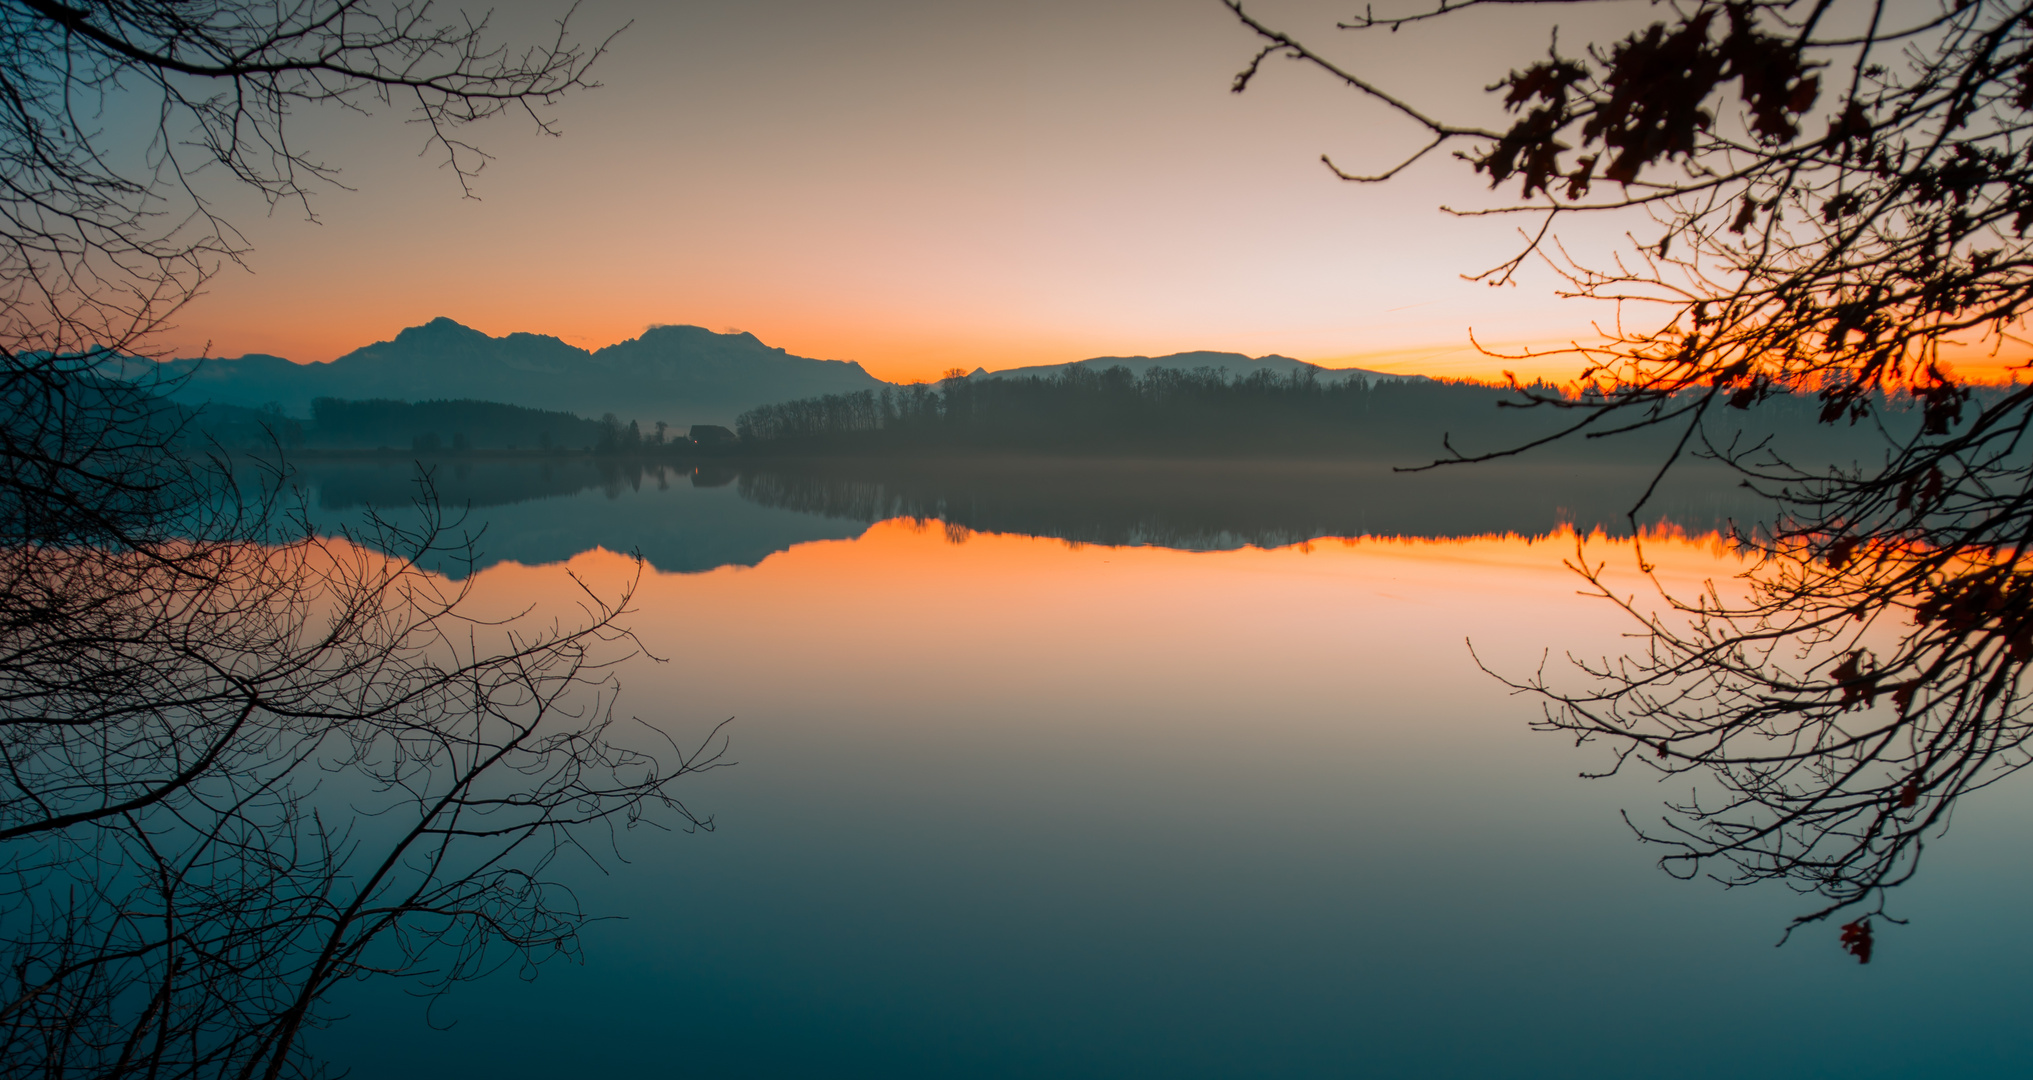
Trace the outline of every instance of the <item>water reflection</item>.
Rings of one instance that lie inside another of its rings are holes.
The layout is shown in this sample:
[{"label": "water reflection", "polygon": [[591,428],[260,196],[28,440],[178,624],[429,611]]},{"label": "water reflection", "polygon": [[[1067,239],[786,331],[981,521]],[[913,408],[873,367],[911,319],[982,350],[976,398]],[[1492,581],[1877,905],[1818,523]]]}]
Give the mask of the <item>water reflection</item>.
[{"label": "water reflection", "polygon": [[[361,1075],[812,1077],[1711,1077],[1879,1076],[2007,1074],[2032,1051],[2021,972],[2033,953],[2012,906],[2030,884],[2024,866],[1992,857],[2021,847],[2028,797],[2004,791],[1964,818],[1908,909],[1916,921],[1863,969],[1834,946],[1770,948],[1799,901],[1781,888],[1726,895],[1658,874],[1617,813],[1658,805],[1660,788],[1628,778],[1578,783],[1591,752],[1527,730],[1532,707],[1474,672],[1462,639],[1471,635],[1491,665],[1528,670],[1552,641],[1594,654],[1624,649],[1623,628],[1559,566],[1573,539],[1360,540],[1204,553],[976,533],[955,545],[941,528],[890,520],[843,541],[802,544],[753,568],[650,576],[636,598],[646,648],[672,661],[623,671],[624,709],[698,729],[734,714],[737,768],[708,775],[693,796],[721,825],[710,837],[635,838],[630,865],[582,882],[587,906],[626,917],[589,946],[587,964],[474,988],[439,1017],[459,1026],[431,1033],[401,998],[357,1002],[351,1029],[378,1033],[337,1047]],[[476,593],[512,604],[568,595],[568,572],[598,584],[626,563],[595,552],[552,567],[498,565],[475,576]],[[1740,565],[1710,544],[1659,539],[1650,556],[1676,588]],[[1603,545],[1623,588],[1637,585],[1627,546]]]},{"label": "water reflection", "polygon": [[[1512,534],[1543,535],[1563,527],[1628,535],[1628,509],[1650,476],[1638,467],[1524,463],[1406,475],[1381,462],[1180,462],[1004,459],[980,461],[813,464],[803,469],[744,470],[737,481],[744,499],[828,516],[872,522],[895,517],[937,519],[965,530],[1018,534],[1113,546],[1146,545],[1192,550],[1280,547],[1323,537],[1397,536],[1430,538]],[[1684,530],[1704,533],[1758,512],[1760,504],[1719,473],[1690,472],[1645,513],[1644,524],[1668,522]]]},{"label": "water reflection", "polygon": [[[475,537],[471,563],[461,551],[429,560],[430,569],[457,576],[498,563],[553,564],[594,549],[639,553],[653,566],[664,571],[697,572],[724,566],[750,566],[801,543],[858,536],[865,525],[761,505],[739,497],[730,476],[712,476],[581,457],[550,462],[482,461],[425,465],[430,484],[448,511],[465,514],[462,526]],[[407,522],[419,492],[420,466],[407,460],[344,462],[314,461],[295,464],[296,480],[308,489],[311,512],[320,528],[335,530],[348,526],[369,511]]]},{"label": "water reflection", "polygon": [[[627,460],[580,458],[549,461],[457,461],[430,473],[443,501],[468,507],[481,534],[479,563],[557,564],[594,550],[641,552],[658,570],[694,573],[731,565],[747,567],[811,541],[853,539],[882,522],[941,525],[934,535],[955,546],[983,534],[1119,548],[1145,547],[1199,552],[1286,548],[1328,538],[1458,539],[1475,537],[1630,536],[1629,505],[1654,475],[1648,465],[1509,462],[1405,475],[1379,462],[1158,461],[1113,459],[1001,459],[737,463],[683,471]],[[1960,781],[1933,791],[1907,766],[1854,791],[1794,779],[1838,772],[1854,787],[1848,742],[1808,742],[1778,756],[1762,744],[1751,747],[1748,766],[1680,726],[1658,735],[1615,696],[1561,689],[1543,665],[1491,669],[1515,689],[1542,692],[1556,708],[1544,725],[1622,746],[1611,762],[1636,755],[1697,790],[1674,801],[1668,824],[1646,835],[1676,845],[1665,864],[1678,874],[1706,859],[1733,864],[1739,882],[1777,877],[1848,902],[1909,876],[1921,842],[1963,790],[1985,783],[1993,773],[1961,766],[1979,758],[1959,751],[1945,759]],[[1675,621],[1708,609],[1672,611],[1673,596],[1721,599],[1703,584],[1704,576],[1733,577],[1746,566],[1722,564],[1720,545],[1697,558],[1704,571],[1651,595],[1669,621],[1652,624],[1652,608],[1626,607],[1653,644],[1649,661],[1622,646],[1604,650],[1581,674],[1632,688],[1639,706],[1658,707],[1664,691],[1684,695],[1667,703],[1700,711],[1723,699],[1730,679],[1754,675],[1758,658],[1710,650],[1699,626],[1678,638]],[[1677,470],[1649,503],[1639,527],[1671,535],[1707,537],[1764,521],[1770,509],[1738,484],[1734,471],[1690,466]],[[396,507],[417,492],[414,465],[388,461],[316,465],[303,471],[323,512]],[[1805,711],[1813,722],[1836,731],[1866,683],[1812,687]],[[1559,627],[1545,626],[1521,637],[1536,649],[1569,650],[1576,641]],[[1598,592],[1605,618],[1630,601],[1626,587],[1575,582]],[[1697,850],[1685,842],[1688,824],[1720,833]],[[1995,740],[2005,726],[1972,726],[1970,738]],[[1551,570],[1569,550],[1532,556]],[[1819,848],[1848,845],[1849,853],[1824,858]],[[1776,702],[1768,688],[1754,688],[1757,702]]]},{"label": "water reflection", "polygon": [[[1082,543],[1208,550],[1285,546],[1325,537],[1543,535],[1564,527],[1628,536],[1627,510],[1652,476],[1645,466],[1524,462],[1406,475],[1383,462],[1206,462],[1064,459],[727,464],[688,471],[630,461],[578,458],[547,461],[465,461],[432,466],[430,476],[445,505],[472,508],[475,523],[488,523],[479,565],[508,560],[530,564],[560,562],[588,549],[638,550],[658,569],[690,572],[756,562],[802,542],[853,537],[869,524],[900,517],[943,522],[956,541],[973,532],[1008,533]],[[296,466],[319,511],[336,521],[361,508],[400,509],[416,496],[418,465],[402,460],[303,463]],[[1644,521],[1700,534],[1758,518],[1765,508],[1724,472],[1687,468],[1647,505]]]}]

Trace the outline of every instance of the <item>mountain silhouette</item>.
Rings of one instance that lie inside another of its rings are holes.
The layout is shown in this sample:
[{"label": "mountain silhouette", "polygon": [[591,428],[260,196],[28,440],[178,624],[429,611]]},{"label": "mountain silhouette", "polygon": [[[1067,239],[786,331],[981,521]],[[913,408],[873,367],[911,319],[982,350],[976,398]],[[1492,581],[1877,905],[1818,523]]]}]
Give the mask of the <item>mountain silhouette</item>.
[{"label": "mountain silhouette", "polygon": [[1118,366],[1125,367],[1140,376],[1150,369],[1161,368],[1188,371],[1202,369],[1220,370],[1231,378],[1245,378],[1259,371],[1268,371],[1284,377],[1294,372],[1312,371],[1324,381],[1361,377],[1371,381],[1390,380],[1425,380],[1424,376],[1412,376],[1355,368],[1333,369],[1275,354],[1256,358],[1233,352],[1195,351],[1160,356],[1100,357],[1060,364],[1028,366],[989,372],[977,368],[968,378],[1014,378],[1056,375],[1069,368],[1086,368],[1099,371]]},{"label": "mountain silhouette", "polygon": [[421,400],[474,399],[596,416],[611,411],[647,423],[662,419],[680,427],[694,423],[727,423],[748,407],[788,399],[884,386],[854,362],[804,358],[764,344],[749,333],[716,333],[697,326],[655,326],[637,338],[590,352],[546,335],[516,333],[496,338],[443,317],[328,362],[299,364],[273,356],[167,361],[161,375],[182,381],[169,396],[186,404],[214,403],[255,408],[275,403],[291,416],[307,416],[313,398]]},{"label": "mountain silhouette", "polygon": [[[739,414],[755,406],[889,386],[854,362],[805,358],[765,344],[749,333],[718,333],[691,325],[653,326],[640,337],[588,352],[549,335],[515,333],[497,338],[442,316],[328,362],[299,364],[277,356],[252,354],[235,359],[170,360],[149,371],[179,404],[280,410],[291,417],[308,417],[312,399],[479,400],[596,417],[609,411],[647,425],[662,420],[681,430],[692,424],[731,425]],[[1236,352],[1188,352],[1159,357],[1100,357],[1069,363],[975,372],[971,377],[1050,375],[1069,367],[1127,367],[1140,374],[1149,368],[1218,369],[1238,378],[1265,369],[1281,375],[1310,369],[1327,381],[1360,375],[1373,381],[1421,378],[1355,369],[1328,369],[1283,356],[1249,357]],[[134,360],[119,365],[132,376]]]}]

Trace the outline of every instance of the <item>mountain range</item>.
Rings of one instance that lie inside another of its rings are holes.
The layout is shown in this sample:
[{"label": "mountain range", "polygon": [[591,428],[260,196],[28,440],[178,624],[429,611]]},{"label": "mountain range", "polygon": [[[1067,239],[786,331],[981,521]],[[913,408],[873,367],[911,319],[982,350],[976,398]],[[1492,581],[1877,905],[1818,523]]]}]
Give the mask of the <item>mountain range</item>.
[{"label": "mountain range", "polygon": [[[172,387],[167,396],[181,403],[279,409],[292,417],[308,416],[314,398],[424,400],[475,399],[596,417],[609,411],[647,425],[661,419],[681,428],[694,423],[730,424],[739,413],[757,405],[889,386],[854,362],[805,358],[765,344],[749,333],[719,333],[689,325],[655,326],[636,338],[589,352],[548,335],[516,333],[496,338],[443,317],[327,362],[296,363],[280,357],[252,353],[236,359],[166,360],[153,373]],[[1192,352],[1160,357],[1105,357],[1060,364],[974,372],[969,378],[1050,375],[1067,367],[1216,368],[1238,376],[1263,369],[1283,373],[1311,369],[1325,378],[1406,378],[1358,369],[1327,369],[1282,356],[1252,358],[1236,353]]]},{"label": "mountain range", "polygon": [[1409,376],[1355,368],[1332,369],[1275,354],[1254,358],[1239,353],[1195,351],[1157,357],[1137,356],[1119,356],[1099,357],[1062,364],[1030,366],[988,372],[978,369],[969,378],[985,376],[995,378],[1053,375],[1068,368],[1078,367],[1099,370],[1122,366],[1139,375],[1152,368],[1220,370],[1231,378],[1243,378],[1263,371],[1282,376],[1310,371],[1323,380],[1343,379],[1359,377],[1372,381],[1423,380],[1424,376]]}]

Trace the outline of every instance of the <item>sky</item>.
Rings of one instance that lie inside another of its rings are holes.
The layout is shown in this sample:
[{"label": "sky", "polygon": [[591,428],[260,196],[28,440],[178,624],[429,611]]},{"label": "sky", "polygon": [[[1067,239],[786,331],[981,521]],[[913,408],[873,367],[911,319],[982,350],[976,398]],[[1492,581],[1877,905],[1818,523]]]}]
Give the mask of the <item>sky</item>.
[{"label": "sky", "polygon": [[[1535,265],[1503,289],[1463,281],[1518,250],[1520,219],[1452,217],[1440,208],[1487,206],[1495,201],[1464,163],[1440,157],[1378,187],[1339,182],[1318,161],[1324,152],[1349,171],[1386,167],[1418,143],[1419,131],[1307,67],[1275,62],[1243,96],[1228,91],[1256,41],[1216,0],[824,0],[585,1],[573,20],[591,38],[627,24],[595,71],[602,85],[555,108],[561,138],[536,136],[527,120],[505,116],[468,133],[493,158],[467,200],[398,110],[368,117],[313,111],[295,117],[297,139],[343,171],[313,202],[316,220],[218,185],[212,195],[254,246],[246,269],[228,267],[179,318],[166,343],[174,355],[270,353],[302,362],[327,360],[442,315],[495,335],[527,330],[595,349],[668,322],[747,331],[796,355],[856,361],[884,379],[935,378],[948,368],[1003,368],[1097,357],[1217,349],[1434,376],[1574,375],[1572,359],[1526,365],[1477,352],[1586,338],[1603,309],[1556,298],[1557,278]],[[1451,29],[1364,37],[1334,30],[1351,4],[1266,0],[1250,10],[1449,117],[1492,124],[1500,115],[1481,88],[1544,51],[1549,28],[1538,14],[1491,13],[1466,35]],[[563,5],[519,0],[496,15],[504,39],[531,41]],[[1607,254],[1637,221],[1587,223],[1566,233],[1571,247]]]}]

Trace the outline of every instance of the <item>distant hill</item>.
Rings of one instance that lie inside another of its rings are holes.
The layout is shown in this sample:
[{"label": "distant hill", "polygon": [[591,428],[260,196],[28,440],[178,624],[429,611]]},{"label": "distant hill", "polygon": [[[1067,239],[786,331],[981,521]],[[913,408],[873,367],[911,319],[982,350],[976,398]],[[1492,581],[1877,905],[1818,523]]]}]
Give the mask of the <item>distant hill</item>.
[{"label": "distant hill", "polygon": [[519,333],[496,338],[444,317],[325,363],[298,364],[275,356],[251,355],[235,359],[166,361],[161,375],[186,379],[169,397],[192,406],[208,402],[256,409],[275,404],[290,416],[308,416],[313,398],[410,400],[475,399],[596,417],[610,411],[644,423],[726,423],[755,404],[886,386],[853,362],[802,358],[768,346],[748,333],[720,334],[695,326],[656,326],[638,338],[590,352],[549,336]]},{"label": "distant hill", "polygon": [[[443,317],[328,362],[302,364],[255,353],[235,359],[179,359],[152,366],[149,375],[175,387],[167,396],[187,406],[216,405],[308,418],[315,398],[407,402],[472,400],[575,413],[590,420],[610,411],[648,427],[661,420],[681,429],[696,423],[731,425],[738,415],[756,406],[889,387],[855,362],[804,358],[766,345],[749,333],[720,334],[695,326],[656,326],[637,338],[590,352],[548,335],[517,333],[497,338]],[[1073,362],[976,373],[969,378],[1049,376],[1074,368],[1098,370],[1121,366],[1140,374],[1155,368],[1180,370],[1215,369],[1235,379],[1259,372],[1313,371],[1326,383],[1360,375],[1372,382],[1422,379],[1359,369],[1329,369],[1282,356],[1251,357],[1225,352],[1188,352],[1159,357],[1101,357]]]},{"label": "distant hill", "polygon": [[1015,378],[1057,375],[1071,368],[1098,370],[1121,366],[1140,376],[1147,371],[1158,368],[1183,371],[1210,369],[1220,371],[1232,378],[1245,378],[1262,370],[1283,376],[1295,371],[1313,371],[1324,381],[1361,377],[1373,382],[1406,380],[1425,381],[1425,376],[1410,376],[1356,368],[1332,369],[1276,354],[1253,358],[1240,353],[1197,351],[1160,356],[1100,357],[1062,364],[1029,366],[989,372],[978,368],[969,378]]}]

